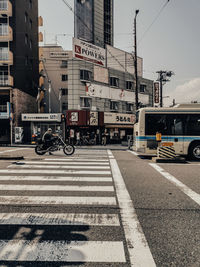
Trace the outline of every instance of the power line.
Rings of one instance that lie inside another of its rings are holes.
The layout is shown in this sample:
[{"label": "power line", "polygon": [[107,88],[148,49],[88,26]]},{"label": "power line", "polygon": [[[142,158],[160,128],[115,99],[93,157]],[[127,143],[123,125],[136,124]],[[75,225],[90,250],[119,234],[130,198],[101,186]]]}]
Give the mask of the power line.
[{"label": "power line", "polygon": [[155,22],[159,17],[162,12],[169,2],[171,0],[167,0],[167,1],[162,7],[152,22],[143,34],[138,42],[138,44],[139,44],[150,29]]}]

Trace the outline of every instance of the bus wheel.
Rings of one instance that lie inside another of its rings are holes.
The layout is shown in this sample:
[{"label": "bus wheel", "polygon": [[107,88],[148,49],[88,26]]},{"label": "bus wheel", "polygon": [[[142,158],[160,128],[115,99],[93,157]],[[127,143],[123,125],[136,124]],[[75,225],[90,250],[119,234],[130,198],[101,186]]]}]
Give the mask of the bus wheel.
[{"label": "bus wheel", "polygon": [[189,157],[193,160],[200,160],[200,143],[195,143],[197,144],[192,144],[189,150]]}]

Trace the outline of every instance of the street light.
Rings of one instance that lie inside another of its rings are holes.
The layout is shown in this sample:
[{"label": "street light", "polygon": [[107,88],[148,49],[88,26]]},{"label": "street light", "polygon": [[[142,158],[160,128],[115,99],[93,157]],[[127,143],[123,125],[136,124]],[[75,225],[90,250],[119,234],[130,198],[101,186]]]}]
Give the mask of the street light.
[{"label": "street light", "polygon": [[136,27],[136,19],[137,15],[139,12],[139,10],[137,10],[135,11],[134,24],[134,45],[135,43],[134,48],[135,48],[134,50],[135,54],[134,52],[134,58],[135,74],[135,82],[136,86],[135,91],[135,100],[136,110],[137,110],[139,106],[138,99],[138,78],[137,63],[137,42]]}]

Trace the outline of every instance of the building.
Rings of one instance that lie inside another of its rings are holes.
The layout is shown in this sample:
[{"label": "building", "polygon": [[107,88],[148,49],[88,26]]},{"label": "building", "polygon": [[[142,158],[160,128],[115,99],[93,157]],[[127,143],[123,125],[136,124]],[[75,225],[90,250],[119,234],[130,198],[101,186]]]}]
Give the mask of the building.
[{"label": "building", "polygon": [[75,14],[75,19],[74,17],[75,24],[74,29],[75,31],[74,36],[79,39],[92,43],[98,46],[105,47],[106,44],[113,46],[113,0],[74,0]]},{"label": "building", "polygon": [[38,66],[38,0],[22,0],[18,1],[12,0],[0,0],[0,143],[5,143],[12,142],[15,136],[11,134],[20,129],[16,128],[21,126],[21,112],[36,112],[37,108],[36,99],[38,88],[39,75]]},{"label": "building", "polygon": [[[74,47],[73,51],[65,51],[59,46],[47,46],[41,47],[41,58],[44,66],[41,70],[44,74],[44,83],[45,91],[43,103],[46,103],[45,111],[51,113],[61,113],[66,114],[66,123],[68,134],[70,134],[68,130],[72,130],[72,139],[78,130],[83,136],[90,132],[94,132],[99,135],[99,141],[101,138],[102,132],[106,129],[110,137],[110,142],[118,142],[125,141],[128,135],[132,135],[134,119],[135,119],[135,81],[134,64],[132,54],[126,52],[108,45],[106,45],[106,49],[92,45],[74,38]],[[152,106],[153,98],[153,81],[143,78],[143,59],[138,57],[139,95],[140,106]],[[84,60],[81,60],[82,54],[76,53],[75,47],[81,47],[80,51],[86,50],[85,45],[92,56],[94,50],[101,55],[101,61],[93,59],[89,56],[84,55]]]}]

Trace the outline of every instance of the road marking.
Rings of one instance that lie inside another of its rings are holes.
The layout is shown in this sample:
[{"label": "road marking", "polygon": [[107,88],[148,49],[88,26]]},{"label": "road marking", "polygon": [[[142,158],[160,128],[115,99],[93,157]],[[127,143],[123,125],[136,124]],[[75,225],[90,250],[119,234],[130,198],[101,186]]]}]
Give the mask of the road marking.
[{"label": "road marking", "polygon": [[42,235],[35,234],[37,235],[32,241],[22,240],[0,240],[0,261],[33,261],[40,262],[38,261],[53,262],[106,262],[126,262],[123,245],[123,242],[95,241],[86,241],[88,240],[80,241],[41,241]]},{"label": "road marking", "polygon": [[81,182],[112,182],[112,177],[75,177],[77,176],[72,177],[62,176],[64,177],[58,176],[0,176],[0,180],[15,181],[23,180],[24,181],[39,181],[43,180],[48,181],[64,181]]},{"label": "road marking", "polygon": [[7,150],[1,151],[0,154],[11,152],[14,152],[20,150],[24,150],[29,149],[31,148],[16,148],[18,149]]},{"label": "road marking", "polygon": [[83,214],[79,213],[0,213],[0,224],[3,225],[79,225],[102,226],[120,226],[119,218],[118,214],[93,214],[87,213]]},{"label": "road marking", "polygon": [[96,159],[92,158],[94,159],[78,158],[72,158],[68,159],[64,158],[46,158],[43,160],[48,161],[67,161],[71,162],[72,160],[72,162],[77,161],[86,162],[90,161],[91,162],[109,162],[109,160],[107,159]]},{"label": "road marking", "polygon": [[[71,174],[94,175],[111,175],[111,171],[91,171],[67,170],[31,170],[31,174],[65,174]],[[5,174],[9,173],[9,174],[13,173],[26,174],[30,174],[30,170],[28,168],[27,170],[17,169],[12,170],[10,169],[2,169],[4,170],[0,170],[0,173],[4,173]]]},{"label": "road marking", "polygon": [[75,197],[71,196],[62,197],[54,196],[0,196],[0,204],[5,205],[26,205],[24,204],[31,205],[81,205],[116,205],[116,201],[115,197],[83,197],[79,196]]},{"label": "road marking", "polygon": [[114,192],[114,190],[113,186],[84,186],[66,185],[26,185],[0,184],[0,191],[24,191],[75,191],[94,192]]},{"label": "road marking", "polygon": [[57,165],[55,166],[51,166],[35,165],[30,165],[26,164],[24,165],[9,165],[8,168],[17,168],[15,169],[22,168],[32,168],[30,169],[34,168],[49,169],[110,169],[110,166],[97,166],[99,165],[93,166],[69,166],[71,165],[67,166],[68,165],[62,166]]},{"label": "road marking", "polygon": [[[147,242],[136,214],[132,201],[128,192],[122,176],[116,160],[111,158],[110,161],[114,181],[116,190],[117,197],[120,209],[121,219],[122,217],[122,224],[124,229],[130,260],[131,266],[142,266],[155,267],[156,265],[153,258],[151,253]],[[108,151],[109,155],[113,155],[111,151]]]},{"label": "road marking", "polygon": [[[93,165],[97,166],[101,165],[105,166],[109,166],[109,162],[97,162],[99,163],[95,162],[86,161],[88,162],[74,162],[74,161],[69,163],[63,162],[56,162],[50,161],[52,162],[47,161],[43,162],[39,161],[41,162],[35,161],[23,161],[22,163],[27,164],[32,164],[30,165],[34,164],[47,165],[64,165],[71,164],[68,166],[75,165]],[[17,164],[22,164],[20,163],[22,162],[17,162]]]},{"label": "road marking", "polygon": [[200,194],[197,193],[192,190],[184,184],[174,177],[174,176],[167,172],[162,168],[156,164],[154,163],[149,163],[150,167],[151,166],[157,171],[164,177],[176,186],[184,193],[199,205],[200,205]]},{"label": "road marking", "polygon": [[136,156],[140,155],[139,154],[133,151],[128,150],[129,152]]}]

